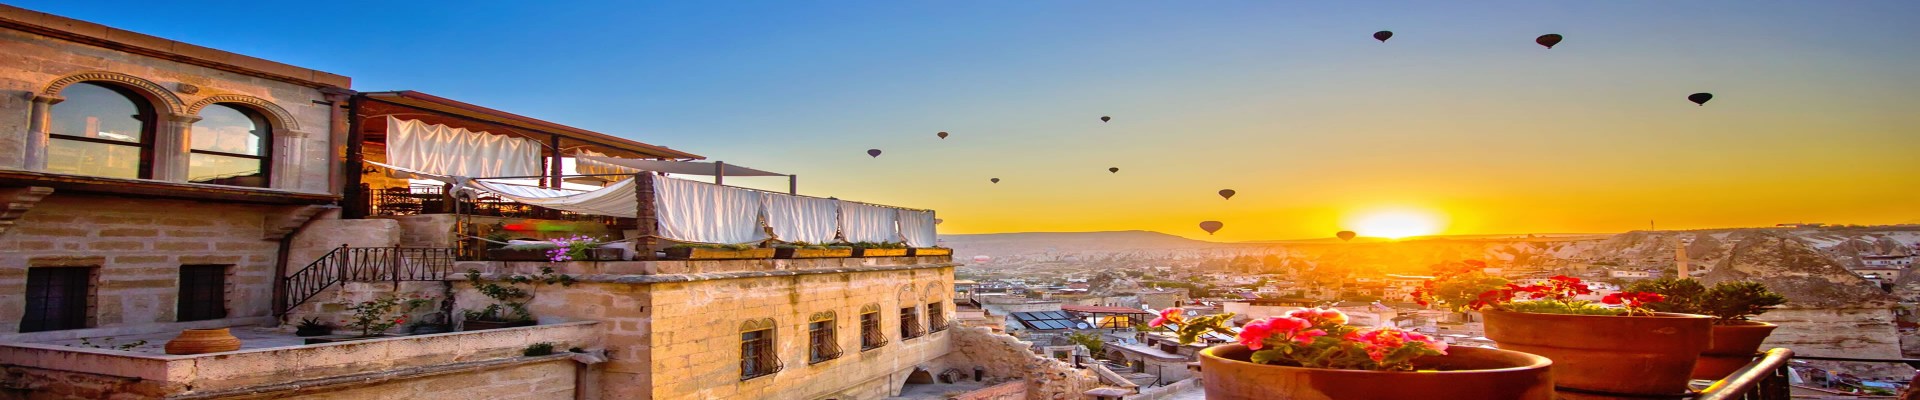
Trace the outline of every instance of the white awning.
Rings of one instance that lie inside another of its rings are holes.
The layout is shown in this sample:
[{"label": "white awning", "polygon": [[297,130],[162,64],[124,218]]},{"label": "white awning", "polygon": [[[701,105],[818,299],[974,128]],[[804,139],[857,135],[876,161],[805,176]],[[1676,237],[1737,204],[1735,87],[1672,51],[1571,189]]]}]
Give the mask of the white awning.
[{"label": "white awning", "polygon": [[528,176],[541,174],[541,145],[531,140],[479,132],[436,124],[429,124],[416,120],[405,120],[389,116],[387,122],[386,162],[398,168],[438,175],[475,177]]},{"label": "white awning", "polygon": [[[647,171],[655,171],[675,174],[716,176],[716,162],[646,160],[596,156],[584,154],[579,154],[576,159]],[[788,176],[784,174],[765,171],[729,164],[724,164],[724,176]]]}]

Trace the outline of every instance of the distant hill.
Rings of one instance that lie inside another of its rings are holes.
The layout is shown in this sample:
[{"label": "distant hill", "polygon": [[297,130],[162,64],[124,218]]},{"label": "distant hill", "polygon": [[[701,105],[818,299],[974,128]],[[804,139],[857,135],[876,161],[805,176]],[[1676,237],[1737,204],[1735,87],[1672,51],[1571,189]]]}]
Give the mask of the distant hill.
[{"label": "distant hill", "polygon": [[955,249],[956,256],[988,255],[1000,256],[1054,253],[1093,254],[1102,253],[1122,253],[1145,250],[1182,250],[1233,247],[1233,244],[1195,240],[1158,232],[1134,230],[1130,231],[1083,232],[1038,232],[1014,233],[940,235],[939,239],[948,247]]}]

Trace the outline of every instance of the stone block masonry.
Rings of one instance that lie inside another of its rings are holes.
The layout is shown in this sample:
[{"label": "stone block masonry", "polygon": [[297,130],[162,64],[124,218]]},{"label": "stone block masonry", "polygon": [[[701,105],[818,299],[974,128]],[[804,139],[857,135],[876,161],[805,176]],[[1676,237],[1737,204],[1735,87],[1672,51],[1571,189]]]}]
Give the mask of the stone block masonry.
[{"label": "stone block masonry", "polygon": [[[919,368],[939,372],[929,361],[954,351],[950,343],[952,328],[909,339],[900,337],[900,309],[917,308],[924,328],[927,303],[935,303],[952,314],[952,267],[950,263],[905,264],[921,260],[903,257],[896,260],[855,260],[869,265],[691,274],[607,274],[632,267],[575,262],[557,266],[560,270],[604,272],[574,276],[581,281],[570,286],[539,285],[529,309],[542,321],[600,321],[609,361],[598,366],[601,399],[876,399],[898,394],[908,375]],[[775,346],[782,368],[774,374],[741,379],[742,327],[771,319]],[[826,317],[834,321],[834,342],[843,354],[820,362],[810,360],[809,323]],[[875,349],[861,350],[859,315],[863,308],[880,310],[881,330],[889,342]],[[473,268],[489,272],[488,277],[531,273],[544,263],[463,264],[459,269]],[[464,282],[456,282],[456,310],[484,307],[490,302]],[[701,270],[728,269],[733,263],[694,263]],[[654,268],[631,268],[636,273]],[[625,263],[643,267],[657,264]]]},{"label": "stone block masonry", "polygon": [[19,225],[0,237],[0,280],[0,329],[0,342],[31,341],[107,332],[89,329],[17,334],[24,311],[27,267],[95,267],[89,328],[132,327],[176,322],[179,270],[182,265],[227,265],[226,319],[271,316],[272,273],[278,249],[276,242],[262,239],[265,220],[286,211],[286,206],[232,204],[65,193],[54,193],[21,218]]}]

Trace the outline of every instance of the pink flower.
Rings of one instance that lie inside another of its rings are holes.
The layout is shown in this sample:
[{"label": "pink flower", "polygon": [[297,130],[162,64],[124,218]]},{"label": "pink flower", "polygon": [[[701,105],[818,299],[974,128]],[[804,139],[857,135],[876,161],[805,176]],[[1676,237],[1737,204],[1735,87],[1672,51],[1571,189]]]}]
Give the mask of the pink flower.
[{"label": "pink flower", "polygon": [[1310,344],[1315,337],[1324,336],[1328,334],[1324,330],[1316,329],[1299,332],[1293,335],[1292,340],[1302,344]]},{"label": "pink flower", "polygon": [[1150,322],[1148,326],[1155,327],[1160,327],[1168,323],[1180,324],[1183,311],[1180,307],[1166,308],[1160,312],[1159,317]]},{"label": "pink flower", "polygon": [[1274,319],[1268,319],[1264,320],[1255,320],[1250,322],[1243,326],[1241,331],[1238,336],[1238,342],[1252,350],[1261,350],[1264,346],[1264,341],[1275,333],[1275,331],[1271,324]]}]

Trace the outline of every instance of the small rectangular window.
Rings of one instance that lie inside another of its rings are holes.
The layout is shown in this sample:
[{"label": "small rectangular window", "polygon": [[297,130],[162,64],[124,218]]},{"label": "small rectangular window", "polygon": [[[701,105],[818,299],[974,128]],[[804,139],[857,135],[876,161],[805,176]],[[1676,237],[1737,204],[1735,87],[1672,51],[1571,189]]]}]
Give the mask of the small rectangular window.
[{"label": "small rectangular window", "polygon": [[906,307],[901,309],[900,314],[900,333],[903,340],[919,337],[925,333],[920,324],[918,312],[916,307]]},{"label": "small rectangular window", "polygon": [[946,328],[946,321],[944,317],[943,308],[941,302],[927,303],[928,315],[928,322],[931,332],[940,332]]},{"label": "small rectangular window", "polygon": [[809,323],[810,359],[810,364],[823,362],[839,357],[842,353],[836,342],[834,320],[826,320]]},{"label": "small rectangular window", "polygon": [[868,312],[860,315],[862,339],[862,350],[870,350],[884,346],[887,342],[881,330],[880,316],[880,312]]},{"label": "small rectangular window", "polygon": [[776,373],[781,369],[776,350],[773,345],[773,329],[768,329],[742,332],[741,380],[744,380]]},{"label": "small rectangular window", "polygon": [[226,318],[227,306],[225,297],[227,265],[187,265],[180,268],[179,293],[177,300],[177,321],[193,321]]},{"label": "small rectangular window", "polygon": [[92,267],[35,267],[28,269],[26,292],[26,309],[19,328],[20,333],[87,328],[88,306],[91,300]]}]

